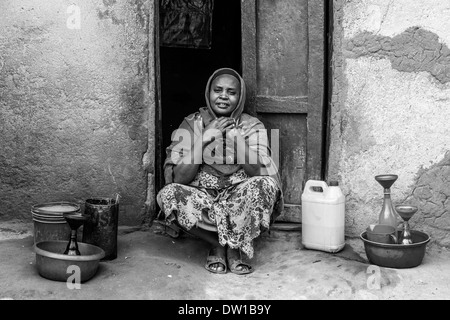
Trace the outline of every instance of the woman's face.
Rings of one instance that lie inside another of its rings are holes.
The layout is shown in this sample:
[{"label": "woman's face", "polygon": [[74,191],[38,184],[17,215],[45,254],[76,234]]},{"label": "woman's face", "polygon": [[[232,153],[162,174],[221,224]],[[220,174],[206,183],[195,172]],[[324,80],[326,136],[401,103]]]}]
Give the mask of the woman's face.
[{"label": "woman's face", "polygon": [[210,92],[209,99],[211,107],[214,112],[217,116],[230,116],[237,106],[239,101],[240,93],[240,84],[237,78],[231,75],[224,74],[219,76],[212,81]]}]

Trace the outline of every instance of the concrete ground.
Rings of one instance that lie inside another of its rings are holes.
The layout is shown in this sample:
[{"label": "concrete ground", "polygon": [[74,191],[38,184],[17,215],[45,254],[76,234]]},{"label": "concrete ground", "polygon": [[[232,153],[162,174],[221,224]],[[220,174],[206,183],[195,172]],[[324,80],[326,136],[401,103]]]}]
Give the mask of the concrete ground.
[{"label": "concrete ground", "polygon": [[1,222],[0,227],[0,299],[29,300],[72,300],[133,299],[219,300],[223,299],[242,300],[304,300],[308,299],[321,300],[349,299],[354,300],[381,299],[437,299],[446,300],[450,298],[450,251],[429,244],[422,264],[416,268],[406,269],[379,268],[379,282],[374,279],[375,275],[371,273],[362,242],[359,238],[347,238],[345,250],[334,254],[302,248],[300,231],[274,231],[261,237],[255,244],[256,252],[253,262],[256,271],[249,275],[241,276],[230,273],[219,275],[208,272],[203,268],[209,247],[197,239],[186,235],[175,238],[168,237],[156,223],[150,228],[140,228],[120,227],[118,239],[118,256],[114,261],[101,262],[97,274],[90,280],[81,284],[81,289],[68,289],[66,283],[48,280],[39,276],[35,266],[35,254],[33,250],[33,228],[31,224]]}]

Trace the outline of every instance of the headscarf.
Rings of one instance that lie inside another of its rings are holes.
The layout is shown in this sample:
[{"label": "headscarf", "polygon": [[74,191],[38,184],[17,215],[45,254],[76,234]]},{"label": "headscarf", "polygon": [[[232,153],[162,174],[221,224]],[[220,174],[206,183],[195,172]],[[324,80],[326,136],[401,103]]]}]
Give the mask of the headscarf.
[{"label": "headscarf", "polygon": [[[240,87],[240,96],[236,107],[232,112],[231,117],[235,119],[236,123],[236,128],[245,139],[250,149],[254,150],[257,154],[261,163],[266,164],[261,167],[261,175],[273,177],[277,182],[281,192],[281,184],[277,166],[271,157],[267,133],[263,124],[260,120],[243,112],[246,96],[246,88],[244,80],[235,70],[228,68],[222,68],[215,71],[208,80],[205,90],[206,107],[199,108],[199,111],[185,117],[178,129],[173,132],[171,145],[166,150],[166,159],[164,163],[164,175],[166,184],[173,183],[173,167],[182,161],[184,154],[193,149],[195,141],[200,138],[205,127],[212,121],[218,117],[211,108],[209,96],[212,83],[218,76],[226,74],[234,76],[239,81]],[[202,162],[205,170],[217,176],[231,175],[241,169],[242,165],[237,163],[227,164],[227,160],[225,156],[231,154],[226,152],[223,155],[223,164],[213,163],[209,164]],[[281,195],[280,205],[282,209],[283,202]],[[197,160],[202,161],[202,159],[197,158]]]},{"label": "headscarf", "polygon": [[211,86],[214,80],[218,77],[222,75],[231,75],[235,77],[239,81],[240,89],[240,96],[236,108],[232,112],[230,116],[237,121],[242,114],[244,109],[244,106],[246,98],[246,88],[245,83],[243,79],[235,70],[228,68],[222,68],[217,70],[212,74],[208,80],[205,90],[205,97],[207,108],[212,119],[210,119],[208,123],[205,123],[205,126],[207,126],[209,122],[219,117],[214,113],[210,104],[210,92]]}]

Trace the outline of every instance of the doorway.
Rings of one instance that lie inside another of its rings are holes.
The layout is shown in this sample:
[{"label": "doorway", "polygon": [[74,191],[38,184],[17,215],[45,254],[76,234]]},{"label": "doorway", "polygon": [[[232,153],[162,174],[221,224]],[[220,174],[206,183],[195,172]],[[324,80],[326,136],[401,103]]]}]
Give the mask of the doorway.
[{"label": "doorway", "polygon": [[[325,179],[327,110],[326,71],[326,17],[328,6],[323,0],[277,0],[269,1],[247,0],[214,0],[212,27],[212,47],[208,49],[171,48],[156,44],[157,55],[156,64],[158,83],[156,122],[156,191],[160,190],[164,184],[162,170],[166,147],[170,144],[171,133],[177,128],[185,116],[205,106],[204,93],[206,82],[214,70],[223,67],[231,67],[243,76],[247,89],[245,112],[260,119],[270,133],[278,131],[277,148],[272,147],[273,152],[278,152],[279,168],[285,200],[284,209],[277,222],[301,223],[301,196],[305,182],[309,180],[321,180]],[[196,0],[173,0],[188,3]]]},{"label": "doorway", "polygon": [[[197,111],[201,107],[206,106],[204,95],[207,80],[216,69],[226,67],[232,68],[241,73],[241,12],[239,0],[213,0],[211,43],[210,49],[174,47],[160,45],[159,49],[160,59],[160,106],[162,122],[161,142],[159,152],[162,162],[165,158],[165,148],[170,145],[172,132],[177,128],[186,116]],[[159,185],[158,190],[163,186]]]}]

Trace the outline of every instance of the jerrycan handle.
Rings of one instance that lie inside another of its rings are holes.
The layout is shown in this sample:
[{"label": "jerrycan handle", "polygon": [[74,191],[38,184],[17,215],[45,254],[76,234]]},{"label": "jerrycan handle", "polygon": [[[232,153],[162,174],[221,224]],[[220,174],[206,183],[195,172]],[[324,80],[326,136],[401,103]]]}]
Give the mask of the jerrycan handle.
[{"label": "jerrycan handle", "polygon": [[[304,193],[319,193],[321,194],[325,192],[325,191],[328,187],[327,183],[325,181],[315,180],[308,180],[305,185],[304,189]],[[323,191],[323,192],[314,191],[313,188],[314,187],[321,187]]]}]

